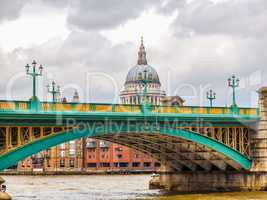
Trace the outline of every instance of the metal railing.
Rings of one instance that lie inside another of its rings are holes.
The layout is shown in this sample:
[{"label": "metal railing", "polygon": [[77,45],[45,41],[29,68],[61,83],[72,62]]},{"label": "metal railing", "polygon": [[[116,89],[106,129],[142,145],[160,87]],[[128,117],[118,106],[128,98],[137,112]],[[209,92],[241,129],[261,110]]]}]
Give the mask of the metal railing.
[{"label": "metal railing", "polygon": [[[74,113],[81,112],[79,113],[96,112],[110,112],[125,113],[125,112],[132,113],[130,112],[136,113],[143,112],[144,105],[117,104],[92,103],[60,103],[44,102],[40,102],[37,111],[35,105],[34,109],[33,109],[30,101],[10,101],[0,100],[0,112],[13,111],[27,111],[48,112],[70,112]],[[259,108],[248,108],[226,107],[211,107],[189,106],[156,106],[153,105],[149,107],[149,112],[156,113],[179,114],[212,114],[221,115],[234,114],[238,115],[259,116]]]}]

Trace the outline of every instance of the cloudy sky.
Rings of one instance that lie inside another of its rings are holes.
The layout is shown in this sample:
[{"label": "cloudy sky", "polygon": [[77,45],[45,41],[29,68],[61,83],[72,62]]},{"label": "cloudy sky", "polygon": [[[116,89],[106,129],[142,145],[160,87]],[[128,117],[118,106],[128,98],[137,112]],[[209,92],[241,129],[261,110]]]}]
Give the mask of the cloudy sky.
[{"label": "cloudy sky", "polygon": [[25,75],[25,65],[35,59],[40,64],[44,64],[44,74],[38,81],[38,94],[41,99],[47,100],[51,98],[47,93],[45,86],[54,79],[61,86],[63,95],[70,99],[75,89],[79,91],[82,101],[105,102],[116,102],[128,71],[137,61],[137,53],[141,36],[144,36],[145,44],[149,63],[158,71],[163,87],[169,95],[181,95],[186,101],[186,105],[207,105],[206,91],[211,88],[217,93],[216,105],[222,106],[231,104],[231,91],[227,86],[227,80],[234,72],[241,80],[238,90],[238,104],[242,106],[257,106],[257,95],[256,90],[260,87],[267,84],[267,33],[267,0],[126,0],[0,0],[0,99],[28,99],[31,95],[31,78]]}]

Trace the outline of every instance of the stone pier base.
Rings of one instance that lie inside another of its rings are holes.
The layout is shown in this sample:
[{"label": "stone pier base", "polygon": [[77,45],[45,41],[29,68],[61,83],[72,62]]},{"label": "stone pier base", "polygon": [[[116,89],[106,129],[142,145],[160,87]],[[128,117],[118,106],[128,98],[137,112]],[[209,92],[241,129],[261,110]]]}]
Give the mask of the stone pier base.
[{"label": "stone pier base", "polygon": [[161,174],[157,177],[153,177],[150,183],[150,189],[164,189],[170,191],[185,193],[204,192],[215,192],[238,191],[254,191],[267,190],[267,172],[214,172],[184,172],[182,173],[165,173]]}]

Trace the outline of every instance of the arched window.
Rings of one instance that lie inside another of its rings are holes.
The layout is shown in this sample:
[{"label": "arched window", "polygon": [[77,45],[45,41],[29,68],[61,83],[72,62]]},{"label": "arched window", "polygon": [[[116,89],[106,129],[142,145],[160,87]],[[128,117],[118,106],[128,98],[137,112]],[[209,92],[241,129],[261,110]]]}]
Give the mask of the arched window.
[{"label": "arched window", "polygon": [[148,75],[148,80],[151,81],[152,81],[152,74],[150,72]]},{"label": "arched window", "polygon": [[138,74],[138,79],[140,82],[143,78],[142,73],[140,71]]}]

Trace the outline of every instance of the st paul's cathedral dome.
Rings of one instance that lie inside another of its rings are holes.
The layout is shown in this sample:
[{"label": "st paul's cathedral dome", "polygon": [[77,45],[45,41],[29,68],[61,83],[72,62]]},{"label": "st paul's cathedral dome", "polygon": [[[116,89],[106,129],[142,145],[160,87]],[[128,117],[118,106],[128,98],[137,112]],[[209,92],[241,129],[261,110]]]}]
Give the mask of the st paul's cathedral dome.
[{"label": "st paul's cathedral dome", "polygon": [[143,38],[141,38],[141,44],[139,48],[138,56],[138,60],[136,65],[130,69],[126,77],[126,80],[124,84],[124,87],[120,94],[120,99],[123,104],[142,104],[144,99],[143,95],[144,87],[144,78],[146,72],[147,80],[147,97],[149,102],[153,105],[183,105],[183,100],[178,96],[172,96],[166,97],[166,93],[161,87],[161,83],[157,72],[152,66],[147,63],[146,53],[143,41]]},{"label": "st paul's cathedral dome", "polygon": [[146,57],[146,53],[143,41],[143,38],[141,38],[141,43],[138,54],[138,60],[136,65],[130,69],[127,75],[123,90],[122,90],[120,94],[121,102],[127,104],[141,104],[143,101],[143,96],[142,96],[144,88],[144,84],[143,84],[145,73],[147,73],[148,89],[147,93],[149,102],[156,105],[159,105],[161,101],[161,98],[165,96],[165,92],[161,89],[161,84],[157,72],[152,66],[148,65]]}]

